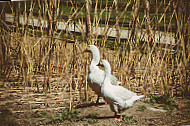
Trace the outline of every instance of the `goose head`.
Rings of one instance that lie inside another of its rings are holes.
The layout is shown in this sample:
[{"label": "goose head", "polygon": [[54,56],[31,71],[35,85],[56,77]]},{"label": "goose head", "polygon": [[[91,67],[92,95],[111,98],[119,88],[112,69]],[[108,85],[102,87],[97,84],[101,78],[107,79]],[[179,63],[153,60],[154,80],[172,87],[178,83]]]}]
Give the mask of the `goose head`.
[{"label": "goose head", "polygon": [[108,76],[109,75],[111,75],[111,67],[108,61],[107,60],[103,60],[97,65],[99,66],[103,66],[105,70],[105,74]]},{"label": "goose head", "polygon": [[92,62],[90,62],[96,65],[99,63],[100,59],[100,53],[98,48],[94,45],[88,45],[88,47],[83,51],[86,52],[91,52],[92,54]]}]

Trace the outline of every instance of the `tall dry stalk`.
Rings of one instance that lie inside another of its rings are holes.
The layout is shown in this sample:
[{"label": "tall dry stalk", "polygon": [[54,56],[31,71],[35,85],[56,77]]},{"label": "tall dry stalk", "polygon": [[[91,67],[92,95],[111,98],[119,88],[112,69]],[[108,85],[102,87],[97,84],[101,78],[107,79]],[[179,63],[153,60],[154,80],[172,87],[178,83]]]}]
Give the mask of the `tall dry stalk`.
[{"label": "tall dry stalk", "polygon": [[[53,92],[64,91],[69,91],[70,97],[70,110],[79,102],[91,102],[94,98],[94,93],[89,89],[87,81],[88,69],[91,59],[91,54],[82,54],[82,52],[87,46],[87,44],[96,44],[100,50],[102,59],[104,58],[108,59],[111,65],[113,74],[118,77],[124,87],[126,87],[133,91],[147,95],[154,95],[171,94],[174,96],[186,96],[189,91],[189,61],[190,57],[189,52],[189,13],[186,8],[180,13],[178,9],[181,6],[179,2],[173,1],[157,2],[153,3],[147,0],[142,2],[136,1],[97,1],[92,1],[92,10],[90,11],[85,4],[78,6],[80,1],[67,1],[67,3],[63,3],[59,0],[53,1],[42,1],[38,0],[37,2],[31,1],[20,2],[17,6],[10,2],[6,4],[5,13],[1,10],[1,14],[0,53],[1,60],[0,65],[0,69],[1,75],[6,77],[5,81],[12,78],[17,78],[18,83],[27,86],[37,86],[39,92],[44,85],[44,90]],[[85,35],[85,21],[89,23],[89,27],[91,36]],[[112,38],[114,31],[119,29],[118,40]],[[12,22],[6,17],[8,12],[15,18]],[[114,44],[117,40],[121,44],[117,44],[118,48],[114,48]],[[176,35],[178,36],[174,44],[171,40]],[[123,32],[127,32],[126,38],[123,38]],[[86,21],[84,15],[88,15],[89,17]],[[173,31],[174,27],[176,22],[176,32]],[[15,7],[22,10],[15,11]],[[150,5],[155,5],[155,8],[151,8]],[[69,10],[65,13],[64,7]],[[183,11],[184,18],[180,17]],[[10,8],[10,13],[6,9]],[[132,27],[128,28],[130,23]],[[115,12],[117,16],[114,18]],[[62,30],[58,28],[62,26]],[[84,41],[86,38],[88,42]],[[136,39],[131,39],[133,37]]]}]

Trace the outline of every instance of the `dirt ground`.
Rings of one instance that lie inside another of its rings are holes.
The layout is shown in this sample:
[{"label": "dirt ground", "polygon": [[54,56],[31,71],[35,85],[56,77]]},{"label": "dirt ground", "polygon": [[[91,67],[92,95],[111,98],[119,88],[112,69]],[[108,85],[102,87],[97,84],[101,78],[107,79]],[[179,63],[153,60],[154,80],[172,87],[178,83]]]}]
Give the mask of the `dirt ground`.
[{"label": "dirt ground", "polygon": [[17,84],[13,84],[9,85],[1,82],[0,85],[0,125],[5,126],[10,126],[21,125],[25,126],[32,125],[30,126],[37,125],[61,125],[84,126],[105,126],[142,125],[190,125],[190,100],[174,100],[179,107],[172,110],[165,110],[157,104],[151,105],[145,102],[148,98],[143,99],[134,103],[133,107],[130,108],[123,113],[124,121],[120,122],[114,120],[114,113],[110,109],[108,104],[106,107],[98,107],[91,104],[79,104],[75,106],[75,110],[80,112],[76,113],[84,118],[81,120],[70,122],[72,121],[66,120],[57,122],[53,122],[50,120],[54,120],[55,115],[58,115],[64,111],[69,107],[69,92],[61,91],[56,92],[53,89],[52,92],[47,94],[43,93],[41,87],[39,92],[36,92],[36,87],[25,87]]}]

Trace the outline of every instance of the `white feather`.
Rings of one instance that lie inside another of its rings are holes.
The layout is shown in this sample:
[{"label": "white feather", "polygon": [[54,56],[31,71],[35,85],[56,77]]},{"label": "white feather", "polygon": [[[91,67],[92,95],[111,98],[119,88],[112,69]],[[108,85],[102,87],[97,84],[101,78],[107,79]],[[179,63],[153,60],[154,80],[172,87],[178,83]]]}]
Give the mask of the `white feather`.
[{"label": "white feather", "polygon": [[110,105],[111,110],[115,112],[119,112],[120,110],[124,111],[123,110],[127,109],[127,108],[132,106],[135,101],[145,96],[142,95],[140,96],[135,95],[137,94],[121,86],[115,85],[113,85],[112,86],[110,77],[111,73],[111,68],[108,61],[107,60],[103,60],[100,62],[105,68],[105,76],[103,84],[102,82],[101,92],[104,98]]}]

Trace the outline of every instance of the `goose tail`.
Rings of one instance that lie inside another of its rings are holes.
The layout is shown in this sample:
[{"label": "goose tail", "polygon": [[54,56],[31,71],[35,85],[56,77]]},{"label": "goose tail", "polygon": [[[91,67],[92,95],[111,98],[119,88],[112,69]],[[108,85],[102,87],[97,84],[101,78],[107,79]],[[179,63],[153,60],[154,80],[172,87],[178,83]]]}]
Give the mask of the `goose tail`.
[{"label": "goose tail", "polygon": [[126,106],[131,107],[135,101],[144,97],[144,95],[136,96],[138,95],[134,96],[129,100],[126,100],[125,102]]}]

